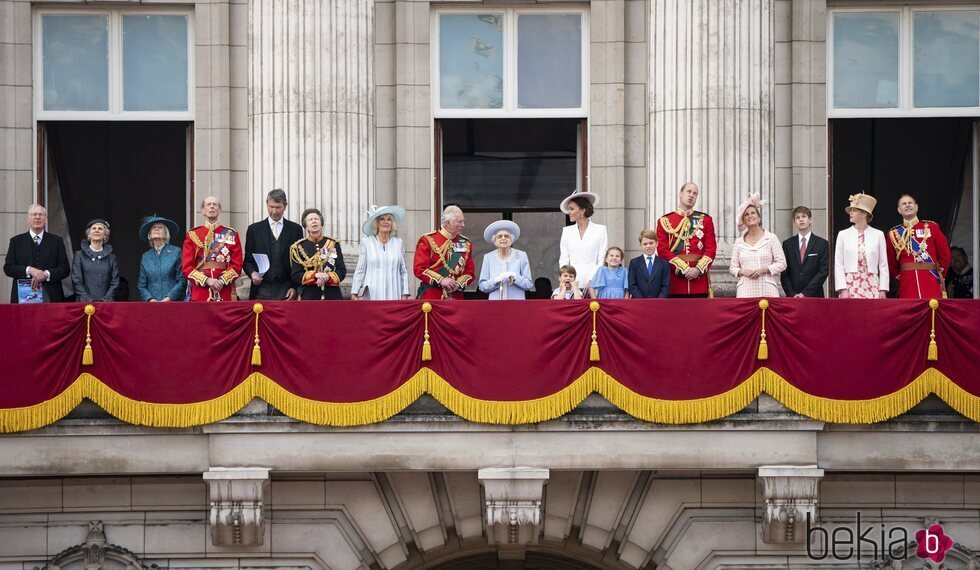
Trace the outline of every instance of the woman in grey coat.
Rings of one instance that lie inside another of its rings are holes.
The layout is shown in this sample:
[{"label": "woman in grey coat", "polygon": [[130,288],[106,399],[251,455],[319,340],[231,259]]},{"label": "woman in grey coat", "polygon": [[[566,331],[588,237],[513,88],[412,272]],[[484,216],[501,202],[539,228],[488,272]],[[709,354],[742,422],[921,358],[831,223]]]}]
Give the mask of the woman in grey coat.
[{"label": "woman in grey coat", "polygon": [[77,301],[82,302],[105,301],[113,301],[119,282],[119,277],[117,261],[108,242],[110,232],[109,223],[101,219],[94,219],[87,223],[85,229],[86,239],[82,240],[80,251],[75,251],[72,268],[72,278]]}]

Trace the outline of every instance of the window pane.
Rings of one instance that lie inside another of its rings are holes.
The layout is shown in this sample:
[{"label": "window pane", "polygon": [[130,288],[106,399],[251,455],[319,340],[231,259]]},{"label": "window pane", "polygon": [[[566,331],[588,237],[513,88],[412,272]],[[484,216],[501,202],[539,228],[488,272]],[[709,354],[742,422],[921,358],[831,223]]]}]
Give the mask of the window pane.
[{"label": "window pane", "polygon": [[980,25],[980,12],[945,11],[941,12],[917,12],[914,16],[914,106],[919,107],[980,107]]},{"label": "window pane", "polygon": [[136,15],[123,16],[123,67],[124,111],[188,111],[188,25],[186,16]]},{"label": "window pane", "polygon": [[899,25],[900,17],[898,11],[877,13],[838,13],[834,15],[834,52],[833,56],[834,74],[833,103],[835,108],[893,108],[899,105]]},{"label": "window pane", "polygon": [[503,107],[503,14],[442,14],[440,18],[440,46],[439,50],[440,72],[440,107],[446,109],[499,109]]},{"label": "window pane", "polygon": [[547,14],[543,15],[521,15],[518,19],[518,107],[523,108],[578,108],[582,106],[582,24],[580,15]]},{"label": "window pane", "polygon": [[107,111],[109,106],[108,85],[108,18],[104,15],[46,15],[42,17],[43,52],[42,56],[43,76],[43,106],[46,111]]}]

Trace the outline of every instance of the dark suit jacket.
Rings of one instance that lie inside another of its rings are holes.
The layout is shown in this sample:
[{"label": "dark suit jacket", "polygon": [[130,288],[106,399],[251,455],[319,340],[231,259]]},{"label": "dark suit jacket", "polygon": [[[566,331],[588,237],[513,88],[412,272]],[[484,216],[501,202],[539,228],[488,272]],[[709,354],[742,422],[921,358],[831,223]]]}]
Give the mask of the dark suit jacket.
[{"label": "dark suit jacket", "polygon": [[303,230],[299,224],[282,218],[283,224],[278,241],[274,237],[267,218],[248,226],[246,234],[243,267],[244,274],[250,277],[252,272],[259,271],[253,253],[262,253],[269,256],[270,267],[264,276],[261,284],[250,288],[250,299],[282,299],[288,289],[292,284],[289,251],[291,245],[304,237]]},{"label": "dark suit jacket", "polygon": [[801,265],[799,250],[799,236],[795,235],[783,241],[782,245],[787,261],[787,269],[780,274],[781,283],[787,297],[792,297],[801,292],[805,297],[824,297],[823,286],[828,276],[829,270],[829,247],[827,241],[811,232],[805,254],[805,260]]},{"label": "dark suit jacket", "polygon": [[16,303],[18,299],[16,280],[27,278],[26,270],[28,266],[50,272],[50,279],[43,286],[48,298],[52,302],[64,302],[64,296],[61,281],[70,275],[70,266],[64,243],[61,237],[45,231],[41,242],[39,246],[35,244],[29,232],[13,236],[10,240],[4,265],[4,273],[13,279],[11,290],[10,303]]},{"label": "dark suit jacket", "polygon": [[631,259],[628,271],[628,287],[632,298],[668,298],[671,266],[659,256],[654,256],[653,270],[652,277],[648,274],[644,255]]}]

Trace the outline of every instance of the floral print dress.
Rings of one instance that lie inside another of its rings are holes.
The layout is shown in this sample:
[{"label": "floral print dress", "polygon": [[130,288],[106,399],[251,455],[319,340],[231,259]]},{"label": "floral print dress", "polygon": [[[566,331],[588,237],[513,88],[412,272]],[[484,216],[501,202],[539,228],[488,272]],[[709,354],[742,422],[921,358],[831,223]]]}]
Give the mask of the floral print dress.
[{"label": "floral print dress", "polygon": [[846,274],[846,278],[847,290],[850,298],[871,299],[876,299],[880,290],[879,283],[879,277],[877,273],[871,273],[868,266],[866,255],[865,238],[865,234],[861,233],[858,238],[858,267],[856,272],[850,272]]}]

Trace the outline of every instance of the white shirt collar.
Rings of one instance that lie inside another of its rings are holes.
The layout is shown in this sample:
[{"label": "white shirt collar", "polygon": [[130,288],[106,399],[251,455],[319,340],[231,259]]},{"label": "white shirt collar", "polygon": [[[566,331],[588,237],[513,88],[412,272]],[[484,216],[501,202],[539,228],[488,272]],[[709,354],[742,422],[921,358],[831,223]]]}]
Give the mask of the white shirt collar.
[{"label": "white shirt collar", "polygon": [[804,234],[799,234],[798,237],[798,243],[801,243],[801,240],[806,239],[808,244],[811,238],[812,232],[813,231],[811,231]]},{"label": "white shirt collar", "polygon": [[645,260],[649,258],[651,260],[657,257],[657,253],[655,251],[653,254],[649,255],[643,254],[643,256]]},{"label": "white shirt collar", "polygon": [[32,241],[36,241],[35,238],[39,236],[43,242],[44,230],[38,233],[33,232],[33,230],[29,230],[29,232],[31,236]]},{"label": "white shirt collar", "polygon": [[278,222],[274,221],[271,217],[267,217],[270,227],[270,228],[274,229],[275,228],[275,224],[283,224],[284,218],[280,219]]}]

